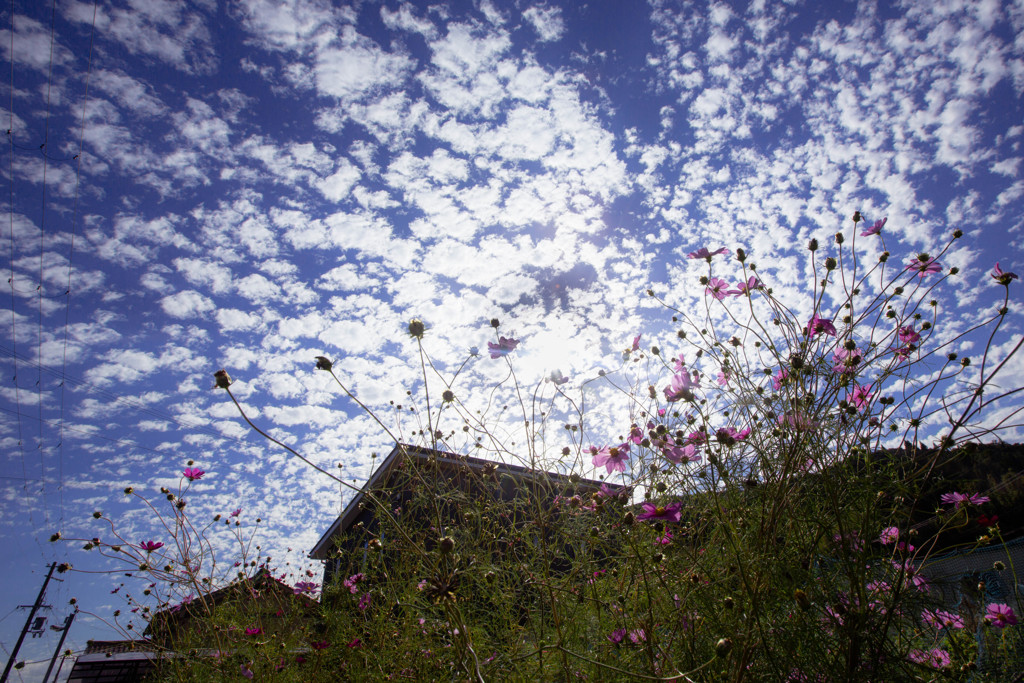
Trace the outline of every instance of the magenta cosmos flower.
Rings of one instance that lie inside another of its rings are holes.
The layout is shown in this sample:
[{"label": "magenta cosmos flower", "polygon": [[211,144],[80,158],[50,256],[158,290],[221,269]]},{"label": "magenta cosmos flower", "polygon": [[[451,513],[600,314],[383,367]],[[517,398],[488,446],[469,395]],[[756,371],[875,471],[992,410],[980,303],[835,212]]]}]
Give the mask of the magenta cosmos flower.
[{"label": "magenta cosmos flower", "polygon": [[688,254],[689,259],[698,259],[702,258],[710,262],[712,257],[719,254],[727,255],[731,254],[729,250],[725,248],[721,248],[712,252],[705,247],[702,247],[695,251]]},{"label": "magenta cosmos flower", "polygon": [[861,232],[861,236],[864,237],[879,234],[887,221],[887,217],[877,221],[872,225],[866,228]]},{"label": "magenta cosmos flower", "polygon": [[164,546],[163,542],[146,541],[138,545],[138,548],[148,553],[156,550]]},{"label": "magenta cosmos flower", "polygon": [[989,604],[984,618],[986,622],[998,628],[1015,625],[1019,622],[1012,608],[1006,604],[998,603],[1000,604]]},{"label": "magenta cosmos flower", "polygon": [[821,318],[815,315],[807,325],[805,329],[809,338],[812,339],[819,334],[823,334],[834,337],[836,336],[836,329],[831,320]]},{"label": "magenta cosmos flower", "polygon": [[851,395],[850,402],[859,410],[865,408],[870,401],[872,396],[871,390],[871,384],[867,385],[857,385]]},{"label": "magenta cosmos flower", "polygon": [[698,386],[698,382],[694,379],[692,379],[689,373],[684,369],[674,375],[670,386],[664,388],[664,393],[667,401],[674,402],[681,400],[692,400],[694,396],[692,389]]},{"label": "magenta cosmos flower", "polygon": [[750,276],[747,281],[738,283],[736,291],[737,295],[750,295],[755,291],[763,288],[763,285],[759,279],[754,276]]},{"label": "magenta cosmos flower", "polygon": [[946,505],[955,505],[956,509],[964,505],[980,505],[989,502],[990,498],[977,494],[968,495],[957,492],[952,492],[941,495],[940,501]]},{"label": "magenta cosmos flower", "polygon": [[898,336],[901,343],[906,344],[915,344],[919,342],[921,338],[920,334],[914,330],[913,325],[898,328]]},{"label": "magenta cosmos flower", "polygon": [[591,451],[593,458],[592,462],[595,467],[605,466],[608,473],[612,473],[614,471],[625,472],[628,459],[629,444],[623,444],[616,447],[610,447],[606,446],[600,449],[592,446]]},{"label": "magenta cosmos flower", "polygon": [[662,521],[679,522],[681,519],[681,510],[682,504],[678,502],[665,506],[658,506],[652,503],[646,502],[642,504],[644,511],[638,514],[636,519],[640,521]]},{"label": "magenta cosmos flower", "polygon": [[997,262],[991,276],[998,283],[1002,285],[1008,286],[1012,280],[1020,279],[1015,273],[1002,271],[998,262]]},{"label": "magenta cosmos flower", "polygon": [[918,277],[922,278],[930,274],[941,272],[942,266],[936,260],[925,253],[921,253],[907,264],[906,269],[917,273]]},{"label": "magenta cosmos flower", "polygon": [[508,355],[510,353],[518,346],[519,340],[508,338],[501,336],[498,343],[488,342],[488,350],[492,359]]},{"label": "magenta cosmos flower", "polygon": [[183,476],[189,480],[193,481],[201,479],[206,472],[198,468],[194,468],[188,467],[183,472]]},{"label": "magenta cosmos flower", "polygon": [[893,526],[885,529],[880,533],[879,541],[884,545],[892,544],[897,542],[899,538],[899,531],[897,527]]},{"label": "magenta cosmos flower", "polygon": [[729,285],[726,281],[719,278],[711,278],[706,289],[706,294],[709,294],[718,300],[722,300],[729,296],[739,295],[739,291],[730,290],[728,289]]}]

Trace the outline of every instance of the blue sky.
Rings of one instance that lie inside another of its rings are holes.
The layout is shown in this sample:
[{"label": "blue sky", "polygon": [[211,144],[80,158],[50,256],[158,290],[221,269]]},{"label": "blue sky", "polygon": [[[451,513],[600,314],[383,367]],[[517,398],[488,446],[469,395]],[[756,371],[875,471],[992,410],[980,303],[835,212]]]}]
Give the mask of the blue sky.
[{"label": "blue sky", "polygon": [[[404,329],[413,316],[427,321],[426,348],[446,377],[493,336],[490,317],[523,342],[515,354],[519,381],[532,388],[558,368],[575,391],[600,370],[616,371],[633,336],[671,348],[667,314],[643,295],[650,286],[682,308],[703,306],[705,262],[685,258],[698,247],[744,247],[779,296],[799,314],[808,312],[806,242],[847,228],[854,209],[873,220],[887,216],[886,247],[896,255],[938,250],[956,227],[967,235],[942,261],[963,271],[943,285],[944,334],[988,315],[997,297],[987,273],[997,261],[1020,270],[1024,213],[1021,142],[1024,137],[1024,4],[994,1],[846,2],[334,3],[311,0],[14,2],[2,9],[4,155],[4,251],[10,286],[0,318],[3,382],[0,386],[0,520],[6,547],[0,616],[31,600],[50,560],[98,570],[87,554],[46,540],[58,528],[69,536],[94,536],[93,510],[113,516],[131,539],[157,538],[154,523],[120,493],[129,484],[147,492],[174,485],[188,458],[209,472],[188,497],[197,516],[241,509],[268,553],[297,563],[339,511],[339,488],[249,433],[222,392],[212,391],[214,370],[226,367],[252,417],[318,463],[359,482],[372,470],[370,453],[390,451],[388,435],[312,367],[314,355],[328,355],[360,400],[386,413],[422,385],[418,356]],[[49,593],[55,623],[71,595],[97,615],[124,606],[107,575],[70,574]],[[453,388],[473,407],[508,367],[485,356],[469,361]],[[628,425],[629,411],[595,388],[595,442]],[[117,637],[83,615],[69,640]],[[25,614],[16,610],[0,620],[1,642],[11,648]],[[1011,308],[1000,349],[1020,338],[1021,317]],[[40,638],[24,654],[41,659],[53,642]],[[410,439],[416,417],[404,417],[398,431]],[[561,450],[556,429],[547,446]]]}]

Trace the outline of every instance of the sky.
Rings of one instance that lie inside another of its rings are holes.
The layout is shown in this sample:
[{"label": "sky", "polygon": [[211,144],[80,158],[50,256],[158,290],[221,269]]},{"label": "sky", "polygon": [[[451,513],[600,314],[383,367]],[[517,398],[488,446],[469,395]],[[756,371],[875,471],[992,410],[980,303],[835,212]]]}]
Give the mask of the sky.
[{"label": "sky", "polygon": [[[929,0],[894,2],[496,2],[324,2],[317,0],[50,0],[12,0],[0,10],[4,127],[2,251],[9,285],[0,314],[0,521],[4,542],[0,635],[5,660],[51,561],[99,572],[102,563],[73,544],[48,542],[52,533],[91,539],[110,518],[129,541],[160,540],[158,519],[122,491],[128,485],[160,502],[159,487],[177,488],[188,459],[207,473],[186,495],[194,515],[206,519],[235,510],[266,553],[295,570],[351,493],[250,431],[224,392],[214,390],[213,372],[225,367],[250,418],[309,459],[358,485],[392,446],[391,436],[313,365],[318,354],[333,359],[339,379],[399,437],[412,441],[425,413],[421,356],[406,329],[412,317],[426,322],[427,384],[435,396],[457,374],[452,391],[496,425],[515,423],[510,392],[487,393],[510,369],[485,351],[495,331],[522,340],[512,357],[525,395],[552,396],[551,372],[569,377],[565,392],[588,392],[596,442],[629,424],[629,411],[597,374],[624,378],[622,352],[637,334],[672,351],[668,315],[644,293],[649,287],[682,310],[698,310],[707,299],[697,279],[709,266],[686,255],[699,248],[744,248],[774,292],[800,316],[809,313],[807,241],[848,230],[854,209],[871,221],[886,217],[885,248],[900,255],[939,251],[955,228],[966,234],[941,260],[963,272],[942,283],[945,336],[990,314],[1001,294],[987,274],[995,264],[1023,269],[1024,2]],[[116,576],[75,571],[47,591],[50,623],[59,623],[74,596],[83,608],[67,644],[120,637],[97,618],[124,606]],[[1020,314],[1013,306],[995,346],[1004,353],[1021,336]],[[28,641],[21,658],[47,659],[56,641],[52,635]],[[542,448],[561,449],[560,406],[554,406]],[[881,242],[863,239],[864,254],[877,258]],[[714,266],[732,278],[738,264],[724,259]],[[231,536],[211,531],[228,558]],[[22,680],[39,680],[38,664]]]}]

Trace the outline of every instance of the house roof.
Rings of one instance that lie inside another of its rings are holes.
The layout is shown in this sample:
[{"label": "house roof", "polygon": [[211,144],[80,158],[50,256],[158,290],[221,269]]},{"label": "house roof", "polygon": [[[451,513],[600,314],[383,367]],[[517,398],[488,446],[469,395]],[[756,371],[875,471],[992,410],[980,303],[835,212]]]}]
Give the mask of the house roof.
[{"label": "house roof", "polygon": [[[496,474],[504,473],[520,479],[553,481],[565,485],[597,490],[604,482],[578,478],[517,465],[398,443],[392,450],[362,488],[348,503],[341,514],[321,537],[309,553],[310,559],[326,560],[335,538],[345,532],[354,522],[361,510],[360,506],[367,492],[384,483],[399,464],[407,457],[425,461],[429,459],[441,467],[451,469],[466,467],[482,471],[486,468],[496,468]],[[623,487],[617,485],[607,484],[615,490]]]}]

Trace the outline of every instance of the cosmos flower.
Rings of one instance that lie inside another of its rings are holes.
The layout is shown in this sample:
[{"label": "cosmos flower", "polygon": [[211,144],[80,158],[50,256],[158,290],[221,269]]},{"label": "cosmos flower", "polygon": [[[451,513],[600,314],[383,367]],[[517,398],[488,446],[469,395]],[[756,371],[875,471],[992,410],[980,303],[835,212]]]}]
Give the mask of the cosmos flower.
[{"label": "cosmos flower", "polygon": [[964,622],[962,617],[956,614],[943,610],[924,610],[922,613],[922,619],[928,624],[936,628],[959,629],[964,628]]},{"label": "cosmos flower", "polygon": [[957,492],[952,492],[941,495],[940,502],[946,505],[954,505],[957,509],[964,505],[980,505],[989,502],[990,498],[976,494],[968,495]]},{"label": "cosmos flower", "polygon": [[[247,664],[240,664],[240,672],[245,678],[249,679],[253,679],[254,674]],[[253,664],[249,661],[249,665]]]},{"label": "cosmos flower", "polygon": [[695,462],[700,460],[700,456],[696,453],[696,447],[691,443],[680,444],[675,442],[676,441],[670,436],[652,443],[652,446],[661,450],[664,457],[671,462],[678,464],[686,462]]},{"label": "cosmos flower", "polygon": [[358,591],[357,584],[363,579],[365,575],[361,572],[351,576],[343,581],[343,585],[350,590],[350,593],[354,594]]},{"label": "cosmos flower", "polygon": [[899,529],[893,526],[887,528],[882,531],[879,537],[879,541],[884,545],[889,545],[897,542],[899,537]]},{"label": "cosmos flower", "polygon": [[694,396],[691,389],[698,386],[697,380],[691,378],[690,374],[684,369],[674,375],[670,386],[664,388],[664,393],[667,401],[674,402],[681,400],[692,400]]},{"label": "cosmos flower", "polygon": [[659,506],[645,501],[642,505],[644,511],[635,516],[638,521],[664,521],[679,522],[681,519],[681,510],[682,504],[678,502],[665,506]]},{"label": "cosmos flower", "polygon": [[913,662],[930,666],[934,668],[945,668],[949,666],[951,662],[950,656],[947,651],[938,648],[934,648],[930,651],[918,650],[911,650],[908,654],[908,659]]},{"label": "cosmos flower", "polygon": [[325,639],[320,641],[311,641],[311,647],[315,650],[323,650],[329,647],[329,643]]},{"label": "cosmos flower", "polygon": [[247,627],[245,630],[245,635],[252,636],[263,634],[263,630],[259,627]]},{"label": "cosmos flower", "polygon": [[898,328],[897,334],[901,343],[906,344],[915,344],[919,342],[921,338],[920,334],[916,331],[914,329],[913,325]]},{"label": "cosmos flower", "polygon": [[1015,273],[1002,271],[998,262],[997,262],[993,271],[990,275],[998,284],[1008,286],[1012,280],[1020,279]]},{"label": "cosmos flower", "polygon": [[781,389],[788,377],[788,370],[784,368],[780,368],[772,378],[772,384],[773,390],[777,391]]},{"label": "cosmos flower", "polygon": [[494,344],[493,342],[488,342],[488,350],[492,359],[495,359],[510,354],[518,345],[520,340],[517,340],[500,336],[498,344]]},{"label": "cosmos flower", "polygon": [[236,517],[240,515],[242,510],[240,509],[242,508],[238,508],[233,511],[230,514],[231,517]]},{"label": "cosmos flower", "polygon": [[312,582],[297,582],[293,588],[293,594],[310,594],[315,592],[319,589],[319,584]]},{"label": "cosmos flower", "polygon": [[562,375],[561,371],[556,369],[557,370],[552,371],[547,379],[549,381],[553,383],[557,386],[567,383],[570,379],[566,376]]},{"label": "cosmos flower", "polygon": [[925,253],[921,253],[909,262],[905,269],[916,272],[919,278],[923,278],[927,275],[941,272],[942,266],[936,260]]},{"label": "cosmos flower", "polygon": [[850,375],[855,374],[857,367],[862,360],[862,356],[860,350],[856,348],[850,350],[843,347],[839,347],[833,353],[833,372],[837,373]]},{"label": "cosmos flower", "polygon": [[831,320],[820,318],[815,314],[805,328],[809,339],[813,339],[817,334],[825,334],[834,337],[836,336],[836,329]]},{"label": "cosmos flower", "polygon": [[986,613],[984,618],[986,622],[998,628],[1015,625],[1019,622],[1012,608],[1008,604],[999,603],[997,604],[990,604],[987,606]]},{"label": "cosmos flower", "polygon": [[606,638],[614,644],[620,644],[625,637],[627,633],[626,629],[616,629]]},{"label": "cosmos flower", "polygon": [[631,347],[632,352],[633,351],[637,351],[639,348],[639,344],[641,337],[641,335],[637,335],[633,340]]},{"label": "cosmos flower", "polygon": [[737,284],[737,289],[735,290],[738,295],[750,295],[755,291],[763,288],[763,285],[759,279],[754,276],[750,276],[746,282],[741,282]]},{"label": "cosmos flower", "polygon": [[738,295],[739,291],[729,290],[727,281],[718,278],[711,278],[705,292],[711,295],[718,300],[722,300],[729,296]]},{"label": "cosmos flower", "polygon": [[871,384],[867,385],[860,385],[856,386],[851,396],[850,402],[859,410],[865,408],[870,401],[872,396],[871,390]]},{"label": "cosmos flower", "polygon": [[813,420],[800,411],[795,412],[789,412],[783,415],[778,416],[777,421],[780,426],[787,427],[800,431],[805,431],[813,429],[817,427],[817,422]]},{"label": "cosmos flower", "polygon": [[887,221],[887,217],[877,221],[872,225],[866,228],[861,232],[861,236],[864,237],[879,234]]},{"label": "cosmos flower", "polygon": [[724,247],[712,252],[705,247],[702,247],[694,252],[690,252],[687,256],[691,259],[697,259],[702,258],[710,262],[712,257],[719,254],[729,255],[730,251]]},{"label": "cosmos flower", "polygon": [[198,468],[194,468],[188,467],[183,472],[183,476],[189,480],[193,481],[201,479],[205,472]]},{"label": "cosmos flower", "polygon": [[735,442],[745,440],[747,436],[751,433],[751,429],[747,428],[740,430],[730,426],[717,429],[716,436],[717,441],[727,446],[732,446]]},{"label": "cosmos flower", "polygon": [[156,550],[164,546],[163,542],[146,541],[138,545],[139,549],[143,550],[148,553]]},{"label": "cosmos flower", "polygon": [[361,611],[365,611],[370,605],[371,601],[371,597],[370,593],[365,593],[361,598],[358,604],[358,609]]},{"label": "cosmos flower", "polygon": [[612,473],[614,471],[625,472],[628,459],[629,444],[628,443],[615,447],[610,447],[606,446],[600,449],[591,446],[591,452],[593,456],[592,462],[595,467],[605,466],[608,473]]}]

